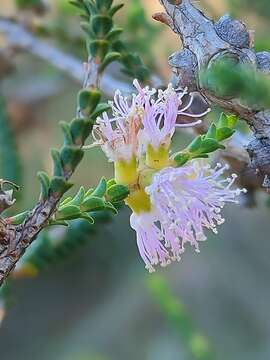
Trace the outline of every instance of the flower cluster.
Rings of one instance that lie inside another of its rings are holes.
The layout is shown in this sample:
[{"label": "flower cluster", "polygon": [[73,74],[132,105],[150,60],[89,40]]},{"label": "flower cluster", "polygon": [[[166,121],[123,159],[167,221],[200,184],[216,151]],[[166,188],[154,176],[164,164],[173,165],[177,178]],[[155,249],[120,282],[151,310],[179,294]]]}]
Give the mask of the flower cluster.
[{"label": "flower cluster", "polygon": [[[151,272],[155,270],[155,265],[165,266],[175,260],[180,260],[180,256],[184,251],[186,242],[190,244],[199,252],[199,242],[206,240],[205,229],[209,229],[217,234],[217,226],[225,222],[220,213],[226,202],[237,203],[236,197],[244,190],[231,189],[237,175],[227,178],[223,176],[228,167],[218,164],[214,169],[201,160],[193,160],[179,168],[170,155],[171,141],[177,127],[192,127],[200,123],[202,118],[209,110],[201,114],[192,114],[188,112],[193,100],[192,95],[188,94],[186,89],[175,89],[170,85],[164,90],[151,89],[148,87],[142,88],[135,79],[134,84],[137,91],[131,98],[124,97],[118,90],[111,105],[112,109],[112,118],[105,113],[98,119],[93,131],[94,145],[100,145],[110,161],[114,162],[116,182],[129,187],[130,193],[125,201],[133,211],[130,221],[132,228],[137,232],[137,242],[140,254],[145,263],[146,268]],[[176,123],[180,115],[199,119],[186,124]],[[190,100],[184,105],[187,96]]]}]

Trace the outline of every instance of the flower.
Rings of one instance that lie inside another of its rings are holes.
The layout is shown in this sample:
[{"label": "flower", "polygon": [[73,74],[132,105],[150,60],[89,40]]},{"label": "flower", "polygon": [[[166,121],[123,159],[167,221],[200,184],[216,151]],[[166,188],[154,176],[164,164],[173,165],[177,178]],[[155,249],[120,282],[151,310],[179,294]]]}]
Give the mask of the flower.
[{"label": "flower", "polygon": [[[115,178],[116,185],[120,184],[128,187],[129,194],[125,201],[133,212],[130,219],[131,226],[136,232],[138,249],[147,269],[152,273],[157,265],[165,266],[172,261],[179,260],[187,243],[194,247],[196,252],[199,252],[199,242],[206,240],[205,230],[208,229],[217,234],[217,227],[225,221],[220,212],[226,203],[237,203],[237,196],[245,190],[233,189],[232,186],[236,178],[235,174],[225,180],[223,176],[228,167],[218,164],[214,169],[199,160],[193,160],[181,167],[177,167],[177,162],[170,155],[171,140],[177,127],[190,127],[199,124],[201,120],[183,124],[177,124],[177,117],[181,115],[197,118],[203,117],[209,110],[200,114],[190,114],[189,110],[193,102],[193,96],[187,93],[187,89],[174,89],[171,84],[164,90],[159,90],[143,87],[135,79],[134,84],[137,92],[130,97],[124,97],[119,90],[115,92],[114,101],[110,103],[112,110],[111,119],[106,113],[98,119],[93,131],[94,145],[100,145],[110,161],[114,162]],[[200,141],[217,146],[218,142],[215,137],[217,130],[215,125],[208,137],[199,137]],[[194,158],[208,156],[206,151],[198,152],[192,148]],[[186,94],[190,97],[186,104],[185,99]]]},{"label": "flower", "polygon": [[166,90],[160,90],[152,89],[148,87],[142,88],[136,79],[133,86],[137,89],[137,94],[133,94],[131,98],[124,97],[118,89],[114,97],[114,101],[109,103],[111,105],[113,117],[111,118],[105,113],[97,119],[96,124],[93,129],[94,145],[99,145],[111,162],[122,160],[129,162],[133,156],[140,156],[147,150],[147,146],[150,145],[156,150],[163,145],[169,146],[176,127],[190,127],[199,124],[201,120],[187,124],[176,124],[177,116],[181,114],[192,117],[203,117],[209,110],[204,113],[196,115],[186,113],[193,100],[192,95],[188,104],[181,109],[183,96],[187,95],[187,90],[178,89],[174,90],[171,83]]},{"label": "flower", "polygon": [[146,212],[134,213],[131,217],[131,227],[137,232],[137,242],[140,254],[145,263],[146,267],[150,272],[154,271],[154,266],[158,264],[165,266],[175,260],[180,260],[180,256],[184,252],[186,242],[193,246],[196,252],[199,252],[199,242],[206,240],[204,229],[210,229],[217,234],[217,226],[225,222],[220,213],[226,203],[237,203],[236,197],[247,190],[233,189],[231,188],[237,176],[234,174],[227,179],[221,178],[228,166],[221,166],[219,163],[215,168],[211,169],[209,165],[203,166],[198,161],[194,161],[189,165],[179,168],[168,167],[160,171],[155,174],[151,185],[145,188],[145,192],[149,195],[151,204],[151,212]]}]

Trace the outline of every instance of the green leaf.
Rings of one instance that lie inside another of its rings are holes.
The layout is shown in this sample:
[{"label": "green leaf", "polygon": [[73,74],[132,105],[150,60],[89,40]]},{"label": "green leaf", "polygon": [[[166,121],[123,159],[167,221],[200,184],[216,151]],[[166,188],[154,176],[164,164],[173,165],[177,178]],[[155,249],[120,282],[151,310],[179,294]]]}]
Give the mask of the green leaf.
[{"label": "green leaf", "polygon": [[73,143],[72,134],[71,136],[70,125],[66,122],[62,121],[61,120],[60,125],[64,134],[64,144],[67,145],[72,145]]},{"label": "green leaf", "polygon": [[111,16],[114,16],[116,12],[117,12],[125,5],[122,3],[117,5],[116,5],[111,8],[109,12],[110,17]]},{"label": "green leaf", "polygon": [[193,153],[199,150],[201,146],[202,142],[202,137],[201,135],[197,137],[189,144],[190,145],[186,148],[192,153]]},{"label": "green leaf", "polygon": [[81,206],[79,205],[83,202],[85,195],[85,190],[83,186],[81,186],[79,190],[75,196],[72,200],[72,201],[69,202],[70,205],[72,205]]},{"label": "green leaf", "polygon": [[102,15],[96,15],[92,17],[91,22],[92,29],[95,34],[99,37],[103,37],[107,35],[112,28],[113,24],[112,19],[110,16]]},{"label": "green leaf", "polygon": [[82,145],[88,137],[91,131],[93,126],[93,122],[89,119],[77,118],[72,120],[70,126],[70,130],[73,141],[74,144],[78,145]]},{"label": "green leaf", "polygon": [[107,191],[107,195],[109,196],[111,201],[114,202],[122,201],[129,195],[129,191],[128,187],[119,184],[115,184],[115,185],[110,186]]},{"label": "green leaf", "polygon": [[190,155],[187,153],[182,153],[180,152],[176,154],[173,158],[173,159],[177,165],[177,167],[178,167],[182,166],[188,162],[189,159],[190,161]]},{"label": "green leaf", "polygon": [[61,151],[61,158],[63,165],[65,171],[71,171],[73,172],[77,166],[81,161],[84,155],[84,151],[82,149],[72,146],[64,146]]},{"label": "green leaf", "polygon": [[88,45],[88,50],[89,54],[93,56],[93,57],[97,57],[102,61],[109,50],[110,43],[106,40],[92,40],[94,41],[90,41]]},{"label": "green leaf", "polygon": [[12,217],[8,218],[9,223],[13,225],[18,225],[22,223],[23,223],[23,222],[26,218],[29,213],[29,211],[24,211],[26,212],[23,212]]},{"label": "green leaf", "polygon": [[80,109],[84,114],[89,116],[96,108],[101,98],[101,93],[99,90],[95,89],[82,89],[78,94],[78,105]]},{"label": "green leaf", "polygon": [[70,220],[79,218],[81,214],[81,211],[79,207],[74,205],[66,205],[58,209],[58,211],[56,217],[57,220]]},{"label": "green leaf", "polygon": [[200,154],[207,153],[209,153],[215,151],[219,149],[225,149],[225,146],[221,145],[217,140],[211,139],[206,139],[208,138],[204,139],[201,145],[200,150],[199,149]]},{"label": "green leaf", "polygon": [[231,127],[229,128],[234,129],[236,126],[238,120],[238,116],[234,115],[227,115],[228,127]]},{"label": "green leaf", "polygon": [[206,138],[210,138],[214,139],[216,138],[217,128],[215,124],[213,123],[212,123],[209,128],[205,136]]},{"label": "green leaf", "polygon": [[91,114],[91,118],[95,120],[95,119],[103,113],[111,109],[111,106],[106,103],[99,103],[94,112]]},{"label": "green leaf", "polygon": [[89,224],[93,225],[94,223],[94,218],[88,214],[86,213],[84,213],[80,215],[80,218],[87,221]]},{"label": "green leaf", "polygon": [[98,197],[102,197],[106,194],[107,188],[107,183],[105,178],[103,177],[100,181],[98,185],[92,193],[91,195],[94,196]]},{"label": "green leaf", "polygon": [[37,175],[41,185],[41,198],[43,199],[47,199],[48,195],[49,188],[50,184],[50,180],[48,174],[46,172],[40,171]]},{"label": "green leaf", "polygon": [[50,184],[50,188],[49,190],[53,193],[57,194],[62,195],[70,189],[73,185],[74,184],[69,183],[62,177],[54,176],[51,181]]},{"label": "green leaf", "polygon": [[235,130],[232,129],[228,127],[222,127],[217,130],[217,135],[216,137],[218,141],[222,141],[229,138],[234,134]]},{"label": "green leaf", "polygon": [[116,208],[112,203],[108,202],[106,202],[105,206],[105,210],[106,209],[110,211],[114,214],[116,215],[118,214],[118,210]]},{"label": "green leaf", "polygon": [[61,177],[63,174],[63,172],[61,158],[59,151],[56,149],[51,149],[51,154],[53,161],[53,172],[54,176]]},{"label": "green leaf", "polygon": [[104,210],[105,206],[104,200],[102,198],[94,196],[90,196],[87,200],[86,198],[81,205],[80,210],[81,208],[81,212],[90,212],[95,211]]},{"label": "green leaf", "polygon": [[107,66],[111,63],[120,59],[121,59],[121,54],[117,52],[109,52],[111,53],[107,53],[104,59],[99,68],[99,72],[103,72]]},{"label": "green leaf", "polygon": [[112,29],[106,36],[106,40],[109,40],[107,41],[112,42],[116,40],[123,31],[123,29],[121,28],[116,28],[116,27]]},{"label": "green leaf", "polygon": [[228,119],[227,115],[225,113],[221,113],[220,117],[218,121],[218,128],[224,127],[228,127],[229,124],[227,123],[229,122]]}]

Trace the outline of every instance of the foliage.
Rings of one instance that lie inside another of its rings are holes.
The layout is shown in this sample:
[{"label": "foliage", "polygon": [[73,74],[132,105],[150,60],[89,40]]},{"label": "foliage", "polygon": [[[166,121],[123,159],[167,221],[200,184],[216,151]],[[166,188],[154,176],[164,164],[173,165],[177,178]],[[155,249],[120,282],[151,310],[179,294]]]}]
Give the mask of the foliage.
[{"label": "foliage", "polygon": [[256,109],[262,107],[266,108],[270,106],[270,82],[268,77],[264,74],[257,71],[250,65],[242,65],[235,63],[233,59],[227,58],[225,57],[215,63],[207,70],[201,73],[201,79],[204,87],[207,88],[217,96],[225,98],[239,98],[244,103]]},{"label": "foliage", "polygon": [[184,150],[174,154],[173,159],[177,166],[182,166],[190,160],[198,158],[207,158],[210,156],[208,154],[213,152],[219,149],[225,149],[225,147],[222,143],[222,141],[226,140],[232,136],[235,131],[234,129],[237,122],[237,117],[234,115],[227,115],[222,113],[217,124],[213,123],[210,126],[206,134],[197,136]]},{"label": "foliage", "polygon": [[173,295],[167,283],[163,277],[157,275],[153,275],[147,279],[147,286],[155,301],[164,315],[170,323],[172,323],[177,330],[180,336],[182,341],[189,352],[192,356],[193,359],[200,360],[210,360],[215,359],[214,353],[208,341],[195,327],[184,305],[180,301],[180,300]]}]

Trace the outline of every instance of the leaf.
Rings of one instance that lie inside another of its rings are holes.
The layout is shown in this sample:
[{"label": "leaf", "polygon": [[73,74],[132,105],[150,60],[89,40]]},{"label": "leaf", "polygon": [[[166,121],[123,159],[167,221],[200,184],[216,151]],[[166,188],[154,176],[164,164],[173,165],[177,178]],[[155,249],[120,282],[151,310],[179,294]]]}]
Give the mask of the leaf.
[{"label": "leaf", "polygon": [[128,187],[119,184],[115,184],[115,185],[110,186],[107,191],[107,195],[109,196],[111,201],[114,202],[122,201],[129,195],[129,191]]},{"label": "leaf", "polygon": [[40,171],[37,175],[41,185],[41,198],[43,199],[47,199],[48,195],[49,188],[50,184],[50,180],[48,174],[45,172]]},{"label": "leaf", "polygon": [[92,193],[92,196],[101,197],[102,197],[106,194],[107,188],[107,183],[105,178],[103,177],[100,181],[98,185]]},{"label": "leaf", "polygon": [[111,106],[106,103],[99,103],[94,112],[91,114],[91,118],[95,120],[98,116],[107,111],[111,109]]},{"label": "leaf", "polygon": [[222,127],[217,130],[217,137],[216,137],[218,141],[222,141],[229,138],[234,134],[235,130],[232,129],[228,127]]},{"label": "leaf", "polygon": [[79,207],[74,205],[66,205],[58,209],[58,211],[56,217],[57,220],[70,220],[79,218],[81,214],[81,211]]},{"label": "leaf", "polygon": [[202,138],[203,137],[199,136],[195,138],[187,148],[191,153],[195,152],[199,150],[202,143]]},{"label": "leaf", "polygon": [[121,59],[121,54],[117,52],[111,52],[107,54],[106,55],[104,59],[99,68],[99,71],[100,73],[104,71],[107,66],[111,63],[120,59]]},{"label": "leaf", "polygon": [[84,200],[80,207],[82,213],[83,212],[88,212],[95,211],[104,210],[105,206],[104,200],[99,197],[93,196],[92,196],[87,199]]},{"label": "leaf", "polygon": [[173,159],[177,165],[177,167],[178,167],[182,166],[188,162],[189,159],[190,161],[190,155],[187,153],[177,153],[173,158]]}]

